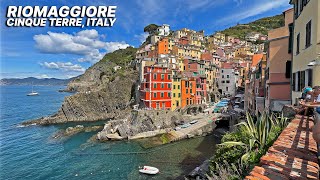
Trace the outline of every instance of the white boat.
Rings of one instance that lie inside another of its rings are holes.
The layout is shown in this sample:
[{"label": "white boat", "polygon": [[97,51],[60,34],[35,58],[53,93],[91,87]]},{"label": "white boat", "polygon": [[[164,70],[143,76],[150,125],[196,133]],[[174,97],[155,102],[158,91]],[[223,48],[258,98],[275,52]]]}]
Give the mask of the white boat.
[{"label": "white boat", "polygon": [[191,124],[195,124],[199,121],[198,120],[194,120],[189,123]]},{"label": "white boat", "polygon": [[32,92],[28,94],[26,95],[28,96],[33,96],[40,95],[36,92]]},{"label": "white boat", "polygon": [[138,171],[145,174],[148,174],[153,175],[159,173],[159,169],[154,167],[148,166],[143,166],[143,168]]},{"label": "white boat", "polygon": [[39,93],[33,90],[33,84],[32,87],[32,92],[26,95],[29,96],[35,96],[39,95]]}]

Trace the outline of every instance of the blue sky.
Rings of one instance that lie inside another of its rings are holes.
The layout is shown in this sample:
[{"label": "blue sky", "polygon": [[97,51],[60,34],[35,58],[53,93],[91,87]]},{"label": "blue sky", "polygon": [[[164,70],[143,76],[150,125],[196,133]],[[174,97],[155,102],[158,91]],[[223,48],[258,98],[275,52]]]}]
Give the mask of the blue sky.
[{"label": "blue sky", "polygon": [[[185,27],[196,30],[205,30],[205,34],[209,35],[215,32],[237,24],[250,22],[260,18],[279,14],[290,7],[289,0],[160,0],[87,0],[83,1],[67,0],[53,0],[30,1],[9,0],[5,1],[1,1],[1,22],[0,26],[1,30],[1,71],[0,78],[14,77],[19,78],[34,76],[35,77],[44,77],[67,78],[82,74],[85,70],[101,58],[105,53],[113,51],[118,48],[125,47],[129,45],[138,47],[146,36],[143,31],[143,28],[150,23],[161,24],[169,24],[172,30],[176,30]],[[8,5],[25,6],[29,5],[50,6],[52,5],[59,6],[65,5],[70,6],[81,6],[116,5],[117,9],[116,16],[117,20],[112,28],[48,27],[36,27],[32,28],[22,27],[5,27],[6,15],[6,9]]]}]

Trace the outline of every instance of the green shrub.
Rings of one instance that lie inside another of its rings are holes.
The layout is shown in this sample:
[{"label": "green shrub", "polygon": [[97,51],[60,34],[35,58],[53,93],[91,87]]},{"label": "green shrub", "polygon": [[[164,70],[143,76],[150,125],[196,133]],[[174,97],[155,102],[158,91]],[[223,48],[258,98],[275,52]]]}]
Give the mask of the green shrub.
[{"label": "green shrub", "polygon": [[[247,122],[240,123],[238,128],[234,132],[228,133],[223,136],[221,141],[222,143],[216,147],[216,152],[211,160],[210,171],[212,177],[219,177],[222,175],[221,179],[234,179],[235,177],[239,177],[243,178],[256,164],[260,162],[260,158],[265,155],[268,149],[274,142],[288,123],[290,121],[282,115],[278,117],[274,115],[268,116],[264,114],[256,119],[258,120],[255,123],[252,117],[247,113]],[[226,170],[227,166],[225,165],[229,165],[239,168],[237,172],[231,171]]]}]

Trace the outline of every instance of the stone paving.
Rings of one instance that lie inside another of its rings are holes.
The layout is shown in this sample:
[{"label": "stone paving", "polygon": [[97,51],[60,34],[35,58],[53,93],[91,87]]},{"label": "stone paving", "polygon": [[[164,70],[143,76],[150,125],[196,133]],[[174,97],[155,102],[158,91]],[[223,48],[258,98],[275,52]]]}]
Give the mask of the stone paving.
[{"label": "stone paving", "polygon": [[250,180],[284,180],[288,179],[301,180],[310,179],[319,180],[319,165],[317,159],[317,146],[315,141],[312,137],[312,132],[311,130],[314,124],[312,118],[307,118],[303,116],[296,116],[284,130],[268,151],[260,160],[260,164],[254,167],[248,176],[245,177],[245,179]]}]

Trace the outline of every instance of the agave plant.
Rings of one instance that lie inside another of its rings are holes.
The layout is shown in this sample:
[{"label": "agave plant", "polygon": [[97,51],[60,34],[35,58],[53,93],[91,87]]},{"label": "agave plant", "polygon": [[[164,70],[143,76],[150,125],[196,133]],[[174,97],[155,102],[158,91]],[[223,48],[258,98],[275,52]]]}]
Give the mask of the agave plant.
[{"label": "agave plant", "polygon": [[256,122],[254,124],[254,121],[252,117],[248,112],[246,116],[247,118],[247,122],[242,122],[236,125],[243,126],[246,132],[250,135],[251,139],[249,139],[249,142],[241,142],[231,141],[222,143],[221,145],[234,146],[241,146],[245,147],[246,151],[242,156],[241,159],[242,163],[247,161],[249,157],[251,152],[252,152],[256,149],[254,148],[262,149],[260,148],[265,148],[267,144],[269,134],[270,134],[272,123],[272,118],[271,118],[265,113],[264,113],[259,117],[258,117]]},{"label": "agave plant", "polygon": [[242,172],[248,168],[248,166],[243,164],[239,161],[235,163],[230,163],[226,161],[225,161],[214,164],[216,165],[217,172],[210,177],[208,175],[208,179],[219,180],[223,180],[238,179],[242,179],[242,174],[245,172]]},{"label": "agave plant", "polygon": [[277,116],[273,114],[270,117],[271,123],[272,121],[272,125],[277,126],[278,126],[282,129],[284,129],[288,124],[290,119],[286,117],[285,118],[282,112],[281,116]]}]

